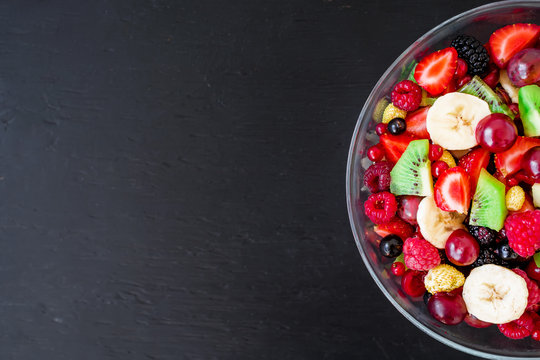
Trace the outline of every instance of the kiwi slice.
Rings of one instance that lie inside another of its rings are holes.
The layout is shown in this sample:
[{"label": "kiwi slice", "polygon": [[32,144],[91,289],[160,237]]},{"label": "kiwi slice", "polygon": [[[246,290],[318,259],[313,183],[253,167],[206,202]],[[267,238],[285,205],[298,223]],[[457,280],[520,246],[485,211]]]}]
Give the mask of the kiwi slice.
[{"label": "kiwi slice", "polygon": [[419,140],[415,140],[410,142],[406,149],[397,162],[390,173],[391,177],[390,189],[393,194],[398,195],[406,195],[429,196],[433,194],[433,182],[431,174],[431,163],[428,158],[429,148],[429,142],[426,138]]},{"label": "kiwi slice", "polygon": [[487,170],[482,168],[478,181],[472,203],[469,225],[480,226],[486,227],[497,231],[501,230],[508,212],[506,207],[505,194],[505,185],[492,176]]},{"label": "kiwi slice", "polygon": [[518,94],[519,110],[523,125],[525,136],[531,137],[540,135],[540,88],[538,85],[532,84],[520,88]]},{"label": "kiwi slice", "polygon": [[475,75],[471,80],[460,88],[458,92],[467,94],[475,96],[487,102],[489,106],[492,113],[502,113],[514,119],[515,115],[513,113],[509,108],[501,99],[479,76]]}]

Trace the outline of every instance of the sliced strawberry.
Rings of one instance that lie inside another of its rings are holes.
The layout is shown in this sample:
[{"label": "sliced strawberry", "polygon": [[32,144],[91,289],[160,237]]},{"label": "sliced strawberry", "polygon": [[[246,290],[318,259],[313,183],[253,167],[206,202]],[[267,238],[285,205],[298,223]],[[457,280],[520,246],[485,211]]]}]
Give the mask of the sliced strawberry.
[{"label": "sliced strawberry", "polygon": [[527,137],[518,136],[517,140],[511,148],[501,153],[495,154],[495,166],[501,173],[505,177],[514,173],[520,170],[521,166],[520,162],[524,154],[531,148],[536,146],[540,146],[540,139]]},{"label": "sliced strawberry", "polygon": [[414,232],[413,226],[401,219],[396,217],[396,218],[387,223],[376,225],[374,229],[375,232],[382,237],[392,234],[398,235],[402,240],[404,240],[412,236]]},{"label": "sliced strawberry", "polygon": [[452,46],[433,53],[423,58],[417,65],[415,69],[414,77],[418,84],[433,96],[439,95],[447,88],[451,81],[456,70],[458,56],[457,52]]},{"label": "sliced strawberry", "polygon": [[419,109],[413,112],[407,114],[405,119],[406,125],[406,132],[413,135],[419,137],[417,138],[429,139],[430,135],[427,130],[426,123],[427,113],[430,107],[431,106],[427,106]]},{"label": "sliced strawberry", "polygon": [[470,183],[469,176],[463,168],[456,166],[445,171],[438,179],[434,188],[434,196],[435,202],[440,209],[447,211],[455,211],[466,214],[470,205],[471,197]]},{"label": "sliced strawberry", "polygon": [[486,169],[488,165],[490,158],[490,152],[486,150],[481,147],[478,147],[465,155],[459,160],[458,165],[466,171],[469,175],[470,179],[470,183],[471,193],[475,192],[478,179],[482,168]]},{"label": "sliced strawberry", "polygon": [[534,46],[540,34],[540,26],[533,24],[528,24],[518,23],[503,27],[495,31],[491,36],[489,40],[489,48],[492,59],[499,68],[505,68],[509,60],[518,52],[526,48]]},{"label": "sliced strawberry", "polygon": [[385,155],[388,160],[394,163],[398,161],[402,154],[406,149],[410,142],[418,138],[414,136],[406,133],[398,135],[384,134],[380,136],[380,144],[384,147],[385,151]]}]

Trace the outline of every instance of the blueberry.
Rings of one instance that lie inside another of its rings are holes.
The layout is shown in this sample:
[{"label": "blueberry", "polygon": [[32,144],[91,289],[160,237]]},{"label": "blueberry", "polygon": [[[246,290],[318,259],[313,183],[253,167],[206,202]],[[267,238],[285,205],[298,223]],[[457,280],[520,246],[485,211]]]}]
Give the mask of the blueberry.
[{"label": "blueberry", "polygon": [[387,126],[387,130],[390,134],[394,135],[398,135],[402,133],[406,130],[406,123],[404,119],[400,118],[394,118],[389,122]]},{"label": "blueberry", "polygon": [[379,245],[380,250],[382,255],[389,258],[394,258],[398,256],[402,253],[403,245],[403,241],[399,236],[391,234],[392,235],[388,235],[382,239]]},{"label": "blueberry", "polygon": [[510,247],[508,243],[504,243],[499,246],[498,251],[499,256],[502,260],[509,261],[515,260],[518,258],[518,254],[514,252],[512,248]]},{"label": "blueberry", "polygon": [[431,298],[432,294],[427,291],[426,291],[423,296],[423,300],[426,305],[427,305],[430,298]]}]

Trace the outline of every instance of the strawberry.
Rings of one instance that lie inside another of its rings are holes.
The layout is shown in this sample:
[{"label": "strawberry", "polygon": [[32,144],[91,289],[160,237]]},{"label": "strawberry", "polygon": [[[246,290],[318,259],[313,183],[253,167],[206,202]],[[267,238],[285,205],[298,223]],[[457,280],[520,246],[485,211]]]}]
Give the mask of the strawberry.
[{"label": "strawberry", "polygon": [[413,135],[423,139],[429,139],[430,137],[426,127],[426,123],[427,113],[430,107],[431,106],[427,106],[419,109],[413,112],[407,114],[405,119],[406,125],[406,132]]},{"label": "strawberry", "polygon": [[495,166],[501,173],[505,177],[514,173],[521,169],[521,160],[524,154],[531,148],[536,146],[540,146],[540,139],[535,138],[518,136],[517,140],[511,148],[503,152],[495,154]]},{"label": "strawberry", "polygon": [[445,171],[438,179],[434,188],[434,196],[435,202],[439,208],[445,211],[457,211],[461,213],[466,214],[470,205],[471,197],[470,183],[469,176],[463,168],[456,166]]},{"label": "strawberry", "polygon": [[459,160],[458,165],[466,171],[470,178],[471,193],[475,192],[478,179],[480,172],[482,168],[486,169],[488,165],[490,158],[490,152],[486,150],[481,147],[478,147],[465,155]]},{"label": "strawberry", "polygon": [[452,46],[433,53],[423,58],[417,65],[414,73],[414,77],[418,84],[433,96],[441,94],[449,85],[456,70],[458,56],[457,52]]},{"label": "strawberry", "polygon": [[528,24],[518,23],[503,27],[495,31],[491,36],[488,43],[489,45],[489,51],[495,64],[501,69],[505,68],[509,60],[518,52],[526,48],[534,46],[540,34],[540,26],[533,24]]},{"label": "strawberry", "polygon": [[373,228],[375,232],[382,237],[392,234],[399,236],[403,240],[407,239],[407,238],[411,237],[414,232],[413,226],[401,219],[397,217],[387,223],[377,225]]},{"label": "strawberry", "polygon": [[416,137],[406,133],[398,135],[384,134],[380,136],[380,144],[384,147],[385,151],[386,158],[391,162],[396,163],[399,159],[407,147],[410,142],[417,139],[417,137]]}]

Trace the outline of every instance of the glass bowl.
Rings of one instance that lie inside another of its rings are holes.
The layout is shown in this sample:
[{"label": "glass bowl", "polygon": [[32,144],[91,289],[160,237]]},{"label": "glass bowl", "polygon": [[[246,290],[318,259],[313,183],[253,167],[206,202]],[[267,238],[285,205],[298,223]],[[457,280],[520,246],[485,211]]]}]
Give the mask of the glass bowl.
[{"label": "glass bowl", "polygon": [[393,86],[408,74],[407,65],[430,52],[450,46],[451,40],[458,34],[470,34],[485,42],[494,30],[508,24],[524,22],[540,23],[540,1],[503,1],[482,6],[453,17],[425,34],[415,42],[398,57],[382,76],[369,96],[359,116],[352,139],[348,158],[346,183],[348,211],[352,229],[358,249],[369,272],[378,286],[388,299],[410,322],[429,335],[447,345],[470,354],[491,359],[523,359],[540,358],[540,343],[528,338],[524,340],[511,340],[500,334],[496,326],[492,326],[486,329],[473,328],[464,323],[456,326],[446,326],[432,318],[421,298],[414,301],[402,293],[397,277],[390,274],[391,259],[385,259],[380,256],[377,245],[378,236],[373,231],[371,223],[364,214],[362,205],[369,194],[362,186],[364,170],[370,163],[366,157],[367,149],[378,140],[373,129],[382,116],[382,111],[389,101],[389,95]]}]

